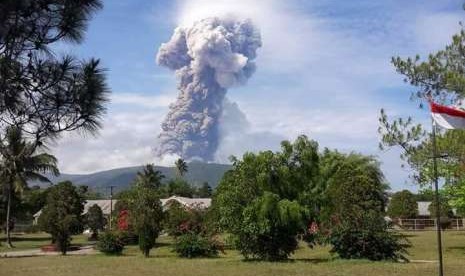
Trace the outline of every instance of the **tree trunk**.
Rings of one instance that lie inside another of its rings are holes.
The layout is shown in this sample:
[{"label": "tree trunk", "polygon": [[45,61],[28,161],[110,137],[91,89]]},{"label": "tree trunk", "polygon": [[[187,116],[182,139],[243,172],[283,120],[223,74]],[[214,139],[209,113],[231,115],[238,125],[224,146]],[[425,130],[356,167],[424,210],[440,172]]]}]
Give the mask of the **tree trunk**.
[{"label": "tree trunk", "polygon": [[6,241],[8,248],[12,248],[14,247],[12,244],[11,239],[10,226],[11,208],[11,185],[8,190],[7,208],[6,221]]}]

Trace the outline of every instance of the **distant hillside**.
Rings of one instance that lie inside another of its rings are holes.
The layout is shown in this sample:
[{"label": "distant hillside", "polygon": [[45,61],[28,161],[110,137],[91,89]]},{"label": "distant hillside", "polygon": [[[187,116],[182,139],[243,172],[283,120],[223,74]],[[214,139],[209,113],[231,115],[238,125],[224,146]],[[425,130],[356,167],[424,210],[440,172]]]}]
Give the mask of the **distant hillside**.
[{"label": "distant hillside", "polygon": [[[116,169],[88,174],[61,174],[59,177],[49,176],[50,180],[54,183],[56,183],[67,180],[71,181],[77,185],[86,185],[96,190],[101,191],[107,187],[112,186],[116,186],[116,191],[120,191],[126,189],[133,181],[138,171],[142,170],[142,166],[130,167]],[[188,164],[188,172],[185,176],[186,180],[193,185],[198,186],[207,181],[212,187],[216,187],[225,172],[231,169],[231,165],[217,164],[194,161]],[[174,167],[165,167],[157,166],[155,167],[165,175],[165,181],[172,179],[175,177],[176,172]],[[30,184],[35,185],[45,186],[44,184],[32,183]]]}]

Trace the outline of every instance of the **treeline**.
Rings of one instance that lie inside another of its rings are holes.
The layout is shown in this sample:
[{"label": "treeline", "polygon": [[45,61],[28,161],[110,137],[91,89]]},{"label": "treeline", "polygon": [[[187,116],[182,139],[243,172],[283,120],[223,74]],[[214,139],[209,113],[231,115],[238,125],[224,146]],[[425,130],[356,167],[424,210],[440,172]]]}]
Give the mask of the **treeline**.
[{"label": "treeline", "polygon": [[[165,196],[170,185],[162,183],[163,175],[152,165],[145,166],[129,189],[119,195],[112,221],[103,228],[101,212],[96,206],[86,216],[82,216],[84,197],[77,187],[68,182],[60,183],[50,188],[39,222],[41,230],[51,233],[53,243],[65,254],[70,244],[72,235],[81,233],[84,227],[91,229],[93,238],[98,238],[97,248],[106,254],[121,254],[126,244],[138,244],[143,255],[149,256],[159,235],[164,232],[172,236],[175,242],[173,249],[182,257],[215,256],[227,248],[237,249],[246,259],[274,261],[284,260],[290,257],[301,241],[312,247],[318,245],[328,245],[332,253],[344,258],[364,258],[372,260],[406,260],[407,240],[401,234],[389,230],[389,222],[385,220],[388,189],[376,158],[353,153],[347,154],[327,149],[319,152],[318,143],[302,135],[293,142],[283,141],[281,150],[276,152],[268,151],[244,154],[242,158],[233,158],[233,168],[225,174],[213,196],[212,206],[207,209],[201,206],[185,206],[174,202],[162,208],[160,199]],[[180,169],[178,181],[182,180],[182,174]]]}]

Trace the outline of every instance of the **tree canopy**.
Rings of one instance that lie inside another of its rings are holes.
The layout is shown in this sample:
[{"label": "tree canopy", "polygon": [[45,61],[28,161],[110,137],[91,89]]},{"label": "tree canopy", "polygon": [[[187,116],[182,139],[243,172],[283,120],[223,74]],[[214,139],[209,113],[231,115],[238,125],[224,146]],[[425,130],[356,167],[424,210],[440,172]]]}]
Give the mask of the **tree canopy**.
[{"label": "tree canopy", "polygon": [[314,218],[320,190],[318,179],[318,144],[301,135],[293,144],[286,141],[282,143],[282,152],[265,151],[257,154],[251,153],[245,153],[242,160],[235,159],[232,170],[227,172],[220,183],[214,198],[214,205],[219,214],[219,223],[221,227],[237,237],[237,247],[246,258],[258,258],[268,260],[278,260],[287,258],[295,249],[297,245],[296,234],[305,233],[307,224]]},{"label": "tree canopy", "polygon": [[88,22],[93,14],[103,6],[101,0],[43,0],[39,1],[23,0],[6,0],[0,2],[0,140],[4,140],[7,127],[14,126],[19,128],[39,145],[49,138],[56,138],[61,132],[76,130],[95,132],[100,126],[100,120],[105,110],[104,104],[107,100],[108,91],[105,74],[97,59],[91,59],[87,61],[80,61],[69,55],[59,57],[53,51],[53,46],[60,42],[78,43],[82,42]]},{"label": "tree canopy", "polygon": [[404,219],[415,218],[418,214],[418,205],[414,194],[407,190],[402,190],[404,191],[397,192],[393,194],[389,203],[387,213],[391,218],[399,218]]},{"label": "tree canopy", "polygon": [[48,193],[45,207],[42,210],[39,220],[39,225],[42,230],[52,235],[52,240],[58,247],[63,254],[66,254],[71,240],[71,235],[82,233],[84,225],[84,220],[82,215],[85,200],[71,182],[68,181],[59,183],[51,187]]},{"label": "tree canopy", "polygon": [[[393,57],[392,62],[397,72],[405,77],[405,81],[416,88],[411,94],[410,99],[418,103],[419,107],[423,108],[426,103],[431,100],[440,104],[455,105],[460,106],[465,96],[465,76],[464,72],[465,66],[463,62],[465,55],[465,30],[462,29],[459,33],[453,36],[451,41],[444,49],[431,54],[425,60],[418,56],[410,58]],[[389,118],[385,110],[381,110],[379,133],[381,137],[380,148],[400,147],[402,150],[401,157],[409,167],[413,169],[412,179],[423,187],[433,182],[433,164],[432,137],[428,127],[414,121],[412,117],[402,118]],[[445,189],[452,195],[450,202],[455,204],[458,209],[463,207],[463,198],[465,187],[464,155],[465,151],[464,145],[465,131],[461,130],[448,130],[438,129],[436,137],[438,153],[437,159],[438,165],[438,173],[444,184]]]}]

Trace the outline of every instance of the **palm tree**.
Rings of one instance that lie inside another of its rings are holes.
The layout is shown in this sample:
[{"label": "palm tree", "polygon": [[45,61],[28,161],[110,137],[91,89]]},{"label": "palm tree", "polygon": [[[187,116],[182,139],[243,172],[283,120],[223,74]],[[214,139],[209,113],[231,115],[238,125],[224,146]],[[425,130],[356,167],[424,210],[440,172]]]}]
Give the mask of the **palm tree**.
[{"label": "palm tree", "polygon": [[186,162],[183,159],[179,158],[175,163],[176,169],[178,176],[182,178],[188,170],[188,166]]},{"label": "palm tree", "polygon": [[6,230],[8,247],[13,247],[10,236],[10,223],[12,211],[11,208],[12,192],[22,193],[27,186],[27,181],[32,180],[37,180],[43,182],[51,182],[48,178],[42,175],[42,173],[51,173],[55,175],[60,174],[57,165],[57,159],[52,155],[43,152],[37,153],[40,149],[37,145],[29,142],[24,138],[21,129],[17,127],[8,127],[4,139],[0,139],[0,182],[6,191],[7,199]]}]

